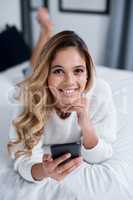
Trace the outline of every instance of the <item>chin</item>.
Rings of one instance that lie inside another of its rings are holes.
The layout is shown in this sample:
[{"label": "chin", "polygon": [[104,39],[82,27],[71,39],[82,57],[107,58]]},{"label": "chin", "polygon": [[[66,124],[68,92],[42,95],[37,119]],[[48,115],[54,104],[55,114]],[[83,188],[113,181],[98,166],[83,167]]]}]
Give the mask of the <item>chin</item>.
[{"label": "chin", "polygon": [[68,98],[62,98],[61,100],[62,104],[67,105],[69,105],[75,102],[78,98],[79,97],[70,97],[72,98],[68,97],[70,98],[66,97]]},{"label": "chin", "polygon": [[64,95],[62,92],[56,93],[56,97],[54,94],[54,98],[56,99],[57,104],[60,103],[58,104],[65,105],[69,105],[73,103],[78,100],[81,96],[82,91],[77,91],[73,94],[70,94]]}]

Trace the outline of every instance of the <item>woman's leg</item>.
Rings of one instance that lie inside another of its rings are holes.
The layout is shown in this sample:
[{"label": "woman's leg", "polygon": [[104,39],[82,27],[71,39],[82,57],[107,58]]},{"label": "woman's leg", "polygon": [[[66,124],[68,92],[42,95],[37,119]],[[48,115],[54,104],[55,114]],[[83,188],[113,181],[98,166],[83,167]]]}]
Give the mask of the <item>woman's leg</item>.
[{"label": "woman's leg", "polygon": [[51,20],[49,19],[49,15],[47,9],[42,7],[38,9],[37,14],[37,20],[40,25],[41,29],[39,37],[36,45],[34,49],[33,50],[30,62],[31,62],[32,67],[34,67],[41,52],[42,48],[44,45],[48,40],[51,37],[53,29],[53,24]]}]

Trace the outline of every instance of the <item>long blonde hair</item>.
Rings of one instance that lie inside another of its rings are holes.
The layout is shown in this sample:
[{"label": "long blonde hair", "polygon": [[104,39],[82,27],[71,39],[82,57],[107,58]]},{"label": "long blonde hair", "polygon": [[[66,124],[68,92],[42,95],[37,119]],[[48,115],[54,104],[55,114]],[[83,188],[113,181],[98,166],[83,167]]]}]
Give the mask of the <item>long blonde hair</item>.
[{"label": "long blonde hair", "polygon": [[33,147],[37,145],[45,131],[45,126],[52,113],[54,106],[54,99],[51,94],[47,84],[48,80],[49,70],[51,63],[55,56],[58,51],[64,48],[73,47],[77,48],[80,54],[84,56],[86,63],[88,76],[85,90],[88,91],[91,87],[93,83],[95,70],[93,62],[86,45],[82,39],[73,31],[63,31],[58,33],[51,38],[44,46],[36,64],[33,68],[32,74],[26,79],[18,84],[17,85],[20,89],[20,94],[18,98],[22,103],[24,107],[23,112],[17,116],[17,118],[12,122],[17,134],[17,137],[15,141],[9,141],[8,146],[8,150],[11,152],[14,148],[21,144],[23,148],[17,148],[17,152],[15,154],[16,157],[25,154],[31,155]]}]

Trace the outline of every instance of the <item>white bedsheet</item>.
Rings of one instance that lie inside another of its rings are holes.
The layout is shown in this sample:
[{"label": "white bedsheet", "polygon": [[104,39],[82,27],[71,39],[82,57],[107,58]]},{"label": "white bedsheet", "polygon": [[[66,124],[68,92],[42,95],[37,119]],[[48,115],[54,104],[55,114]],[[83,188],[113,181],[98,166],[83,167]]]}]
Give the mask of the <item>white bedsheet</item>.
[{"label": "white bedsheet", "polygon": [[[133,200],[133,194],[132,190],[133,182],[133,133],[132,135],[133,127],[132,118],[133,108],[132,101],[133,103],[133,98],[132,94],[133,90],[133,74],[110,70],[102,68],[97,69],[99,75],[109,81],[112,86],[113,90],[115,90],[115,83],[119,89],[124,89],[124,93],[116,93],[115,97],[116,105],[118,108],[119,122],[118,137],[117,141],[113,145],[115,152],[111,159],[100,164],[96,164],[92,165],[83,162],[81,166],[71,173],[62,181],[58,182],[50,178],[48,179],[47,183],[42,183],[38,184],[34,183],[29,183],[25,181],[16,173],[12,169],[12,163],[7,160],[7,156],[5,157],[3,156],[5,152],[3,142],[6,142],[7,137],[1,142],[0,140],[0,146],[2,150],[0,154],[0,200],[56,200],[113,200],[111,199],[118,200],[116,199],[125,200]],[[0,132],[0,136],[4,138],[3,132]],[[120,104],[125,107],[120,110]],[[0,131],[2,131],[1,126]],[[123,105],[123,101],[125,102]]]}]

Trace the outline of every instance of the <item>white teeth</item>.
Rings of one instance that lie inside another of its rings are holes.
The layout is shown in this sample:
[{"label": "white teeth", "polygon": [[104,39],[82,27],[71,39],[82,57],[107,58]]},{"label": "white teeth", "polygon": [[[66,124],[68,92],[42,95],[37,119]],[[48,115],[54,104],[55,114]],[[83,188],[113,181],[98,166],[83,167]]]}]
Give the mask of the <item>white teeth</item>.
[{"label": "white teeth", "polygon": [[62,93],[67,96],[73,95],[73,94],[75,91],[75,89],[71,89],[67,90],[62,90]]},{"label": "white teeth", "polygon": [[66,91],[62,91],[67,94],[71,94],[75,91],[73,90],[64,90]]}]

